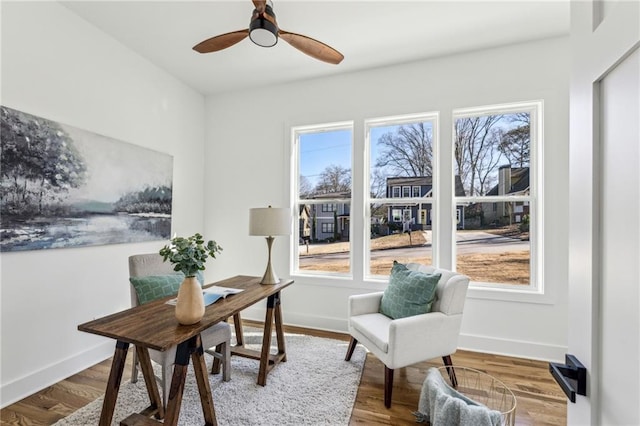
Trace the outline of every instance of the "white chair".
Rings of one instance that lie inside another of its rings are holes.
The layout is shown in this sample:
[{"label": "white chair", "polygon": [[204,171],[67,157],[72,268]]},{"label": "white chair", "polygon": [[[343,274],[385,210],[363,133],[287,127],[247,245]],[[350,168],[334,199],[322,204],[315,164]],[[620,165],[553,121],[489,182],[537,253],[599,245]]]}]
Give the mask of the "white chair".
[{"label": "white chair", "polygon": [[[201,333],[202,344],[206,352],[214,357],[214,361],[211,371],[212,375],[218,368],[218,362],[222,363],[223,381],[229,381],[231,368],[230,363],[230,343],[231,333],[229,324],[225,322],[220,322]],[[139,277],[174,274],[172,265],[168,262],[164,262],[162,256],[156,253],[135,255],[129,257],[129,271],[130,277]],[[161,365],[161,376],[157,378],[160,382],[163,394],[163,402],[165,406],[168,398],[177,346],[175,346],[165,351],[157,351],[149,348],[149,353],[151,360]],[[137,355],[134,349],[133,356],[133,363],[131,381],[135,383],[138,377],[138,362]],[[139,305],[135,288],[130,283],[132,307]],[[215,350],[209,349],[215,346]]]},{"label": "white chair", "polygon": [[349,361],[358,342],[362,344],[380,360],[385,366],[384,393],[384,403],[388,409],[391,405],[394,369],[400,368],[441,356],[448,369],[453,385],[457,384],[450,355],[456,352],[464,305],[469,282],[469,277],[454,272],[414,263],[409,263],[408,269],[429,273],[438,273],[442,274],[436,288],[436,299],[429,313],[396,319],[392,319],[378,312],[383,292],[350,296],[348,303],[348,327],[351,338],[345,359]]}]

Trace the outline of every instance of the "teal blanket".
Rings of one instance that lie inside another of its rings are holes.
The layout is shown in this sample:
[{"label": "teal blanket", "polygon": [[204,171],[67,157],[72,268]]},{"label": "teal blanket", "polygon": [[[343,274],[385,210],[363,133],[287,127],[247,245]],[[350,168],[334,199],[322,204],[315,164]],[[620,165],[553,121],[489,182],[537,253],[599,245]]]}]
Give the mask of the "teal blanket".
[{"label": "teal blanket", "polygon": [[435,368],[430,368],[422,388],[417,412],[414,413],[419,423],[430,422],[431,426],[502,426],[502,416],[500,412],[489,408],[461,394],[446,384],[440,372]]}]

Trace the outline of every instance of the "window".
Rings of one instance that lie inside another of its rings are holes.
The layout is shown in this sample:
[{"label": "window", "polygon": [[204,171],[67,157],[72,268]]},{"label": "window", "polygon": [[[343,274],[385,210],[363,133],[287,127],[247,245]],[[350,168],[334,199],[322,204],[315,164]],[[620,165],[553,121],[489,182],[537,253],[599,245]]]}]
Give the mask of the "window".
[{"label": "window", "polygon": [[322,204],[322,212],[332,212],[336,211],[336,204]]},{"label": "window", "polygon": [[[365,203],[369,217],[366,223],[372,223],[368,239],[365,243],[365,277],[380,277],[388,275],[394,260],[401,262],[420,262],[426,264],[432,263],[432,247],[425,242],[432,240],[431,225],[427,218],[435,200],[432,192],[434,172],[434,151],[437,120],[437,113],[365,120],[366,145],[368,165],[368,196]],[[424,198],[421,197],[421,192],[430,194]],[[402,247],[402,252],[393,249]],[[422,198],[419,202],[411,198]],[[385,198],[389,194],[392,198]]]},{"label": "window", "polygon": [[[293,128],[292,200],[299,213],[299,225],[293,241],[309,241],[309,249],[293,247],[292,273],[352,277],[359,282],[386,280],[394,261],[432,264],[464,273],[471,278],[475,294],[481,297],[511,298],[513,294],[542,293],[542,270],[541,195],[542,101],[452,110],[451,140],[439,151],[438,112],[364,120],[364,139],[356,144],[357,151],[363,148],[364,157],[352,163],[358,166],[354,179],[364,185],[356,191],[357,200],[352,199],[351,177],[353,122]],[[356,209],[354,225],[360,238],[352,245],[351,207]]]},{"label": "window", "polygon": [[[296,229],[293,241],[297,244],[301,241],[309,241],[309,245],[303,249],[296,249],[292,269],[296,273],[347,275],[351,273],[350,246],[351,224],[350,218],[351,194],[352,123],[347,122],[324,125],[297,127],[292,128],[292,137],[294,148],[292,170],[294,174],[293,187],[294,207],[298,213],[299,225]],[[330,255],[330,259],[322,258]]]},{"label": "window", "polygon": [[329,233],[333,234],[334,232],[334,223],[322,223],[322,233],[326,233],[325,234]]},{"label": "window", "polygon": [[455,266],[457,271],[469,276],[474,283],[482,285],[518,287],[530,289],[536,289],[537,254],[531,247],[540,247],[540,236],[536,232],[535,222],[538,217],[536,209],[538,188],[537,179],[536,149],[540,146],[540,131],[541,102],[454,111],[454,179],[458,180],[464,191],[454,194],[459,216],[455,233],[456,246]]}]

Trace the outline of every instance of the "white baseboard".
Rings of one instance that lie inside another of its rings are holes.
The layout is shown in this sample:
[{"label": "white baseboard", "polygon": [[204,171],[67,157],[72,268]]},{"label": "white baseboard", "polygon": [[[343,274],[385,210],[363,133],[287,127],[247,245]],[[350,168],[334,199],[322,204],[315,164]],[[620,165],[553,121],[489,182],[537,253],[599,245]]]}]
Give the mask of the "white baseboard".
[{"label": "white baseboard", "polygon": [[497,338],[488,336],[480,336],[461,334],[459,340],[458,348],[471,351],[516,357],[544,361],[548,361],[555,362],[564,361],[564,356],[568,350],[566,346],[552,345],[544,343],[540,343]]},{"label": "white baseboard", "polygon": [[[459,349],[522,358],[555,362],[563,361],[568,347],[550,344],[499,338],[488,336],[461,334],[459,341]],[[332,317],[316,316],[292,312],[286,312],[283,319],[285,324],[315,329],[346,333],[348,328],[346,319]],[[264,321],[264,310],[249,310],[243,311],[243,318],[259,321]]]},{"label": "white baseboard", "polygon": [[43,389],[104,360],[114,355],[114,341],[105,341],[105,342],[69,358],[46,367],[8,383],[3,384],[0,388],[0,408],[3,408]]},{"label": "white baseboard", "polygon": [[[283,322],[287,325],[303,327],[313,329],[336,332],[343,333],[347,333],[347,323],[346,319],[321,316],[314,316],[306,314],[302,314],[289,312],[285,312],[283,315]],[[263,309],[251,307],[242,311],[241,315],[243,319],[264,322],[265,318],[265,310]]]}]

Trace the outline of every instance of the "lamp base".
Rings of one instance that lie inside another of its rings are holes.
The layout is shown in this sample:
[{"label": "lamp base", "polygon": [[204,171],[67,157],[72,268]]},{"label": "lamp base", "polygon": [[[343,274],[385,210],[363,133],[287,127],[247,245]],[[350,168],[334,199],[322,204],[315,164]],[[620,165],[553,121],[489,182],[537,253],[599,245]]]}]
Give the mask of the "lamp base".
[{"label": "lamp base", "polygon": [[281,281],[280,280],[276,275],[271,267],[271,264],[269,264],[261,281],[260,284],[267,285],[273,285],[277,284]]},{"label": "lamp base", "polygon": [[268,249],[268,260],[267,267],[260,284],[267,285],[271,285],[278,284],[280,281],[272,267],[271,262],[271,250],[274,239],[274,237],[270,236],[266,238]]}]

